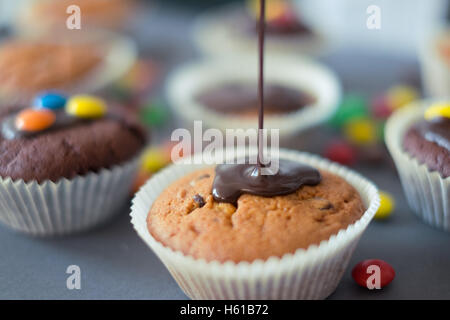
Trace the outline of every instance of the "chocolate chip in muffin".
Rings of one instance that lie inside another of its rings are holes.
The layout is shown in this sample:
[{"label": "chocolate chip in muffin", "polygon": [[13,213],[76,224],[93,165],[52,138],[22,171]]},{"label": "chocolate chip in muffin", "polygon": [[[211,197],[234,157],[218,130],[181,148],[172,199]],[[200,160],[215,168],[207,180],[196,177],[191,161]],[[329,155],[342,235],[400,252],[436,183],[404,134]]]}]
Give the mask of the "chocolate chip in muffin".
[{"label": "chocolate chip in muffin", "polygon": [[204,198],[201,195],[197,194],[193,197],[194,200],[199,206],[201,209],[205,204]]}]

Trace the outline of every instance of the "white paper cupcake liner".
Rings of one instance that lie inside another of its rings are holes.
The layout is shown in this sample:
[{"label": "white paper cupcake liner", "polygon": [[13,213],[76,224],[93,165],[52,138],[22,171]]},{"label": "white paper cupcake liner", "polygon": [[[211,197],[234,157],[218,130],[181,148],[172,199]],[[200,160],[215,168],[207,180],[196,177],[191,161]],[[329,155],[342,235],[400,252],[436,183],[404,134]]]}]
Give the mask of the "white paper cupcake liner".
[{"label": "white paper cupcake liner", "polygon": [[27,182],[20,180],[14,181],[10,178],[0,178],[0,222],[12,229],[32,235],[41,236],[63,235],[89,229],[104,222],[123,208],[127,200],[138,164],[137,158],[119,166],[115,166],[110,169],[102,169],[97,173],[91,173],[71,179],[62,179],[55,183],[49,180],[39,183],[35,181]]},{"label": "white paper cupcake liner", "polygon": [[[198,101],[198,95],[223,84],[236,83],[253,84],[257,86],[258,73],[257,60],[256,56],[248,55],[243,55],[238,58],[229,57],[213,58],[187,64],[177,69],[168,79],[167,94],[170,105],[176,114],[190,126],[194,121],[201,119],[205,127],[219,129],[225,132],[228,129],[254,129],[257,121],[257,116],[243,116],[220,113],[214,111]],[[273,83],[309,93],[315,98],[315,102],[297,111],[279,115],[266,115],[265,120],[265,129],[279,129],[280,137],[288,137],[319,124],[329,119],[337,109],[341,95],[341,85],[336,75],[325,66],[311,60],[287,55],[271,55],[266,58],[265,67],[265,83]]]},{"label": "white paper cupcake liner", "polygon": [[199,169],[202,165],[174,165],[157,174],[142,187],[133,200],[131,215],[131,222],[139,235],[163,262],[186,295],[193,299],[323,299],[330,295],[336,288],[345,270],[360,237],[379,207],[379,198],[377,189],[373,184],[358,174],[339,165],[309,154],[286,150],[280,150],[280,157],[309,164],[342,177],[357,189],[368,209],[358,221],[317,245],[313,245],[306,249],[299,249],[293,254],[286,254],[280,258],[274,257],[264,261],[258,260],[251,263],[246,262],[236,263],[230,262],[220,263],[216,261],[208,262],[202,259],[196,259],[166,247],[152,237],[147,228],[146,218],[153,203],[163,190],[175,181],[193,170]]},{"label": "white paper cupcake liner", "polygon": [[[245,9],[242,5],[238,6],[234,5],[226,5],[221,9],[208,12],[197,18],[192,31],[193,38],[197,46],[204,55],[213,56],[236,55],[253,53],[257,53],[257,32],[253,35],[242,30],[237,30],[234,25],[230,24],[230,20]],[[316,28],[314,26],[311,34],[297,35],[284,35],[267,37],[265,46],[268,54],[274,53],[297,54],[312,56],[318,56],[324,54],[328,48],[329,42],[325,35]]]},{"label": "white paper cupcake liner", "polygon": [[412,124],[420,120],[423,116],[425,109],[437,100],[427,100],[416,102],[399,110],[392,115],[387,122],[385,130],[385,138],[387,146],[398,170],[405,194],[408,202],[415,214],[428,224],[450,232],[450,178],[443,179],[437,171],[431,171],[425,164],[421,164],[418,160],[403,150],[403,138],[406,131]]}]

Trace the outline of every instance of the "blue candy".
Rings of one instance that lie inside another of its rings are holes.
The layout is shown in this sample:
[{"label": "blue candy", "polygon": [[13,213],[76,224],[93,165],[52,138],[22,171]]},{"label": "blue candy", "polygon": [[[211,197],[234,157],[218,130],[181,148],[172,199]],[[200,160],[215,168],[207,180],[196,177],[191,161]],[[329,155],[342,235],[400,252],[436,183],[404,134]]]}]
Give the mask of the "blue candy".
[{"label": "blue candy", "polygon": [[62,108],[66,105],[67,99],[67,98],[64,94],[57,92],[52,92],[49,91],[41,93],[40,94],[36,96],[33,102],[33,107],[38,108],[42,108],[54,110]]}]

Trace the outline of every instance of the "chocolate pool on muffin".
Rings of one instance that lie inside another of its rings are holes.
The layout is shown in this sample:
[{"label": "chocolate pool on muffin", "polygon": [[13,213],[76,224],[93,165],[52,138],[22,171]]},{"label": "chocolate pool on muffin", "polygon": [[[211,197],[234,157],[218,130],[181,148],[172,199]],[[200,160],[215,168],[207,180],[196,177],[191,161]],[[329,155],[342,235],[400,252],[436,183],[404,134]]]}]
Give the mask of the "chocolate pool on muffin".
[{"label": "chocolate pool on muffin", "polygon": [[[235,115],[242,115],[255,116],[258,112],[258,92],[255,86],[248,83],[227,83],[205,90],[196,97],[201,104],[214,111],[220,113]],[[314,103],[315,99],[312,94],[304,91],[273,83],[265,85],[265,94],[264,98],[265,106],[265,113],[269,115],[273,115],[289,113],[298,111]]]}]

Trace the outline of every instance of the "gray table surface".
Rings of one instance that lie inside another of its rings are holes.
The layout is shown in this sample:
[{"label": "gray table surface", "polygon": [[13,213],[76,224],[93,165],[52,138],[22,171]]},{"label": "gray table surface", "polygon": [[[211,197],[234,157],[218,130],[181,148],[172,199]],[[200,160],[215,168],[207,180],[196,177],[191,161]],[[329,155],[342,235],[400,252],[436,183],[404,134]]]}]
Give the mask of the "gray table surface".
[{"label": "gray table surface", "polygon": [[[77,235],[50,239],[34,238],[13,232],[0,225],[0,298],[5,299],[187,299],[160,261],[135,233],[129,221],[129,209],[127,205],[120,215],[107,224],[95,230]],[[339,286],[329,299],[450,299],[450,234],[429,227],[416,218],[407,205],[395,171],[388,166],[358,167],[358,171],[374,181],[379,187],[392,193],[398,205],[390,220],[382,222],[373,221],[361,239]],[[339,74],[347,91],[363,92],[369,94],[383,90],[406,76],[417,77],[418,67],[414,58],[371,53],[366,50],[347,49],[336,51],[322,60]],[[389,286],[379,291],[369,291],[356,285],[350,276],[351,269],[357,262],[371,258],[384,259],[396,269],[396,278]],[[189,42],[180,32],[190,21],[190,17],[182,14],[164,11],[162,15],[156,14],[148,33],[135,35],[142,46],[151,48],[147,41],[158,34],[157,28],[162,28],[175,39],[156,51],[162,56],[167,56],[165,52],[173,52],[174,46]],[[303,150],[317,152],[330,133],[320,128],[301,137],[306,143]],[[78,265],[81,269],[81,290],[67,290],[66,285],[66,268],[70,265]],[[192,56],[192,49],[186,44],[184,55],[172,55],[170,65]],[[141,19],[148,23],[146,13],[142,13]],[[317,144],[317,137],[321,143]]]}]

